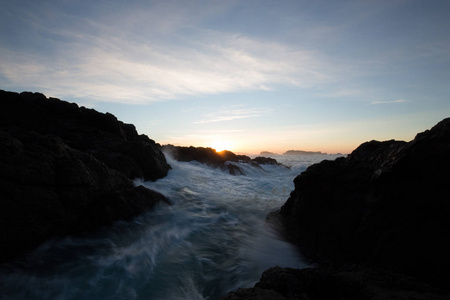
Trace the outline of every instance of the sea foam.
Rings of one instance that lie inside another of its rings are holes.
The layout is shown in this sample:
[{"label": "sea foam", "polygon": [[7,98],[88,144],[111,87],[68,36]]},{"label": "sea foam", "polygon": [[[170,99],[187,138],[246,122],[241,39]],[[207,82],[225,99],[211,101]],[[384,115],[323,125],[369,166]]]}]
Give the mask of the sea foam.
[{"label": "sea foam", "polygon": [[289,166],[263,165],[257,167],[244,163],[237,163],[245,174],[234,176],[217,168],[213,168],[197,162],[179,162],[167,158],[172,167],[167,177],[153,182],[136,181],[135,183],[158,191],[167,196],[173,205],[162,205],[129,222],[118,222],[112,226],[82,237],[71,237],[50,241],[20,261],[4,265],[0,271],[0,299],[217,299],[234,289],[251,286],[258,281],[262,272],[275,264],[284,267],[303,268],[307,266],[293,246],[279,238],[276,233],[264,226],[266,214],[281,207],[293,189],[293,179],[309,165],[324,159],[335,157],[321,155],[317,156],[276,156],[277,161]]}]

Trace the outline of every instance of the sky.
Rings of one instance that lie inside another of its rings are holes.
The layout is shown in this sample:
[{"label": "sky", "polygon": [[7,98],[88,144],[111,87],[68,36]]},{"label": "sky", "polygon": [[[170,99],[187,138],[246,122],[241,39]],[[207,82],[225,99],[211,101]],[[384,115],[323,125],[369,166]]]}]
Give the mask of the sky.
[{"label": "sky", "polygon": [[218,150],[227,149],[236,153],[251,154],[268,151],[280,154],[288,150],[298,150],[349,153],[362,143],[371,140],[412,140],[416,134],[430,128],[442,119],[450,116],[450,1],[444,0],[335,0],[331,1],[311,0],[240,0],[203,1],[189,0],[140,1],[132,0],[54,0],[1,0],[0,9],[0,89],[19,92],[26,91],[38,92],[103,112],[110,112],[123,122],[134,124],[139,134],[145,134],[160,144],[212,147]]}]

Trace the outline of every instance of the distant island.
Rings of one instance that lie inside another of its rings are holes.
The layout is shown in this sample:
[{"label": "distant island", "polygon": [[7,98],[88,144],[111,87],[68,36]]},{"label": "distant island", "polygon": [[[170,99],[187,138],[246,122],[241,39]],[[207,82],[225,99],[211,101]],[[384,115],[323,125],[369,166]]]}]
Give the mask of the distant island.
[{"label": "distant island", "polygon": [[327,155],[327,153],[323,153],[320,151],[312,151],[294,150],[289,150],[285,152],[284,155]]},{"label": "distant island", "polygon": [[267,151],[262,151],[261,150],[260,155],[266,155],[264,156],[272,155],[276,155],[278,154],[273,152]]}]

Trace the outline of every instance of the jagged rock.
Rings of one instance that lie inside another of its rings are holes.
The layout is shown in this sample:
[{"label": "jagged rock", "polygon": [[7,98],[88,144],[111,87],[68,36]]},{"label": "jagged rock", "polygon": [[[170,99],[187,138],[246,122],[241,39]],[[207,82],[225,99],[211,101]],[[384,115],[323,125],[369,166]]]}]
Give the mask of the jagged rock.
[{"label": "jagged rock", "polygon": [[282,165],[276,161],[276,159],[271,158],[267,157],[263,157],[259,156],[257,157],[256,157],[251,161],[253,161],[259,164],[279,165]]},{"label": "jagged rock", "polygon": [[[164,145],[162,148],[164,152],[169,154],[175,160],[184,162],[195,161],[217,167],[224,165],[227,160],[230,156],[222,155],[211,148],[199,147],[189,146],[191,147],[185,147],[169,145]],[[227,155],[229,151],[224,153]]]},{"label": "jagged rock", "polygon": [[351,263],[365,264],[375,267],[387,269],[413,276],[441,287],[445,287],[447,275],[450,271],[450,246],[446,241],[450,235],[450,172],[450,119],[445,119],[431,129],[417,135],[410,143],[395,141],[378,142],[373,141],[362,144],[347,157],[312,165],[294,180],[295,189],[279,212],[279,216],[284,226],[287,236],[300,247],[305,255],[315,261],[339,266]]},{"label": "jagged rock", "polygon": [[347,157],[313,165],[294,179],[295,189],[281,209],[268,215],[267,221],[298,246],[304,256],[317,263],[319,267],[299,270],[275,267],[265,271],[260,280],[253,288],[241,289],[228,295],[222,299],[263,299],[273,296],[279,299],[405,299],[437,300],[450,299],[447,280],[450,269],[450,247],[446,241],[450,234],[450,204],[448,200],[450,192],[450,119],[444,119],[431,129],[419,134],[409,143],[394,140],[382,142],[372,141],[362,144]]},{"label": "jagged rock", "polygon": [[[157,145],[145,136],[138,136],[133,126],[121,123],[113,116],[82,108],[57,99],[48,99],[41,94],[26,93],[22,94],[0,91],[0,262],[6,261],[31,250],[49,238],[84,233],[119,220],[126,220],[136,216],[151,208],[157,203],[168,202],[165,196],[142,187],[135,187],[130,179],[137,177],[156,179],[167,173],[168,166]],[[116,166],[112,157],[126,161],[128,165]]]},{"label": "jagged rock", "polygon": [[234,175],[244,175],[244,173],[241,168],[235,165],[230,163],[231,164],[225,164],[225,168],[228,170],[229,174]]},{"label": "jagged rock", "polygon": [[163,151],[165,152],[176,160],[185,162],[196,161],[206,164],[213,167],[217,167],[229,172],[232,175],[243,175],[244,173],[240,167],[231,163],[238,162],[249,163],[256,167],[260,167],[261,164],[282,165],[272,158],[258,157],[252,159],[248,156],[244,155],[237,155],[230,151],[226,150],[218,152],[215,149],[202,147],[186,147],[170,145],[163,145]]},{"label": "jagged rock", "polygon": [[70,103],[54,98],[46,98],[43,94],[26,92],[19,93],[0,91],[0,127],[18,127],[26,130],[30,130],[42,135],[52,135],[61,138],[68,146],[91,154],[111,168],[116,169],[130,178],[140,177],[146,180],[154,180],[166,176],[170,167],[167,163],[159,145],[144,135],[138,135],[134,125],[125,124],[109,113],[104,114],[91,109],[79,107],[74,103]]}]

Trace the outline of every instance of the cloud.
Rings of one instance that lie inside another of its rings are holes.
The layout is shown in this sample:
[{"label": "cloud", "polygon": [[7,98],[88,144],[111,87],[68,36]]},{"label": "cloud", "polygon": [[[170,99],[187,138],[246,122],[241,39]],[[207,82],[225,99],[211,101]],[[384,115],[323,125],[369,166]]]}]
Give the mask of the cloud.
[{"label": "cloud", "polygon": [[371,102],[372,105],[385,104],[390,104],[401,103],[405,103],[409,101],[402,99],[397,99],[397,100],[381,101],[375,101]]},{"label": "cloud", "polygon": [[330,91],[317,93],[317,95],[321,97],[338,98],[356,98],[366,97],[366,93],[364,90],[355,88],[348,88],[336,87]]},{"label": "cloud", "polygon": [[42,36],[50,36],[47,41],[52,50],[50,54],[45,51],[29,51],[1,48],[0,75],[6,78],[6,86],[23,86],[43,92],[49,96],[77,98],[127,103],[144,103],[182,98],[190,96],[253,90],[271,90],[283,85],[311,88],[330,79],[324,63],[315,53],[268,40],[255,39],[240,33],[233,33],[211,30],[199,25],[201,21],[221,11],[225,7],[195,11],[199,8],[190,6],[161,20],[175,3],[164,6],[160,5],[142,10],[138,8],[114,12],[110,16],[88,17],[75,21],[75,16],[57,11],[52,14],[62,18],[49,24],[43,19],[32,18],[32,27]]},{"label": "cloud", "polygon": [[197,132],[204,134],[216,134],[214,135],[223,134],[233,134],[243,132],[245,131],[241,129],[229,129],[213,130],[207,129],[209,130],[198,130]]},{"label": "cloud", "polygon": [[218,112],[207,115],[205,119],[198,121],[194,122],[194,124],[201,124],[212,123],[217,122],[230,121],[238,119],[250,118],[259,117],[263,116],[273,110],[269,109],[266,109],[235,109]]},{"label": "cloud", "polygon": [[[114,45],[108,45],[112,41],[97,40],[93,43],[83,41],[71,46],[72,50],[63,49],[64,53],[60,57],[51,58],[41,55],[19,55],[11,53],[4,55],[0,72],[13,83],[30,84],[59,94],[64,91],[81,96],[99,98],[100,96],[112,101],[122,102],[128,99],[137,103],[179,98],[188,95],[211,94],[249,90],[271,90],[278,84],[302,86],[310,86],[321,80],[321,76],[308,63],[314,61],[305,53],[299,53],[281,46],[252,41],[247,38],[232,39],[222,36],[220,44],[203,45],[203,51],[184,45],[164,45],[157,48],[144,44],[127,41],[113,41]],[[272,52],[256,53],[258,48],[272,48]],[[118,44],[124,42],[128,45],[119,48]],[[277,55],[284,56],[283,60],[276,59]]]}]

